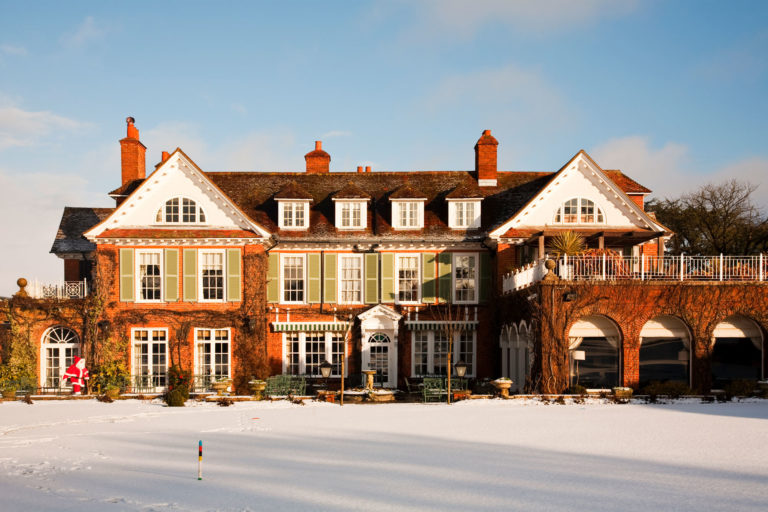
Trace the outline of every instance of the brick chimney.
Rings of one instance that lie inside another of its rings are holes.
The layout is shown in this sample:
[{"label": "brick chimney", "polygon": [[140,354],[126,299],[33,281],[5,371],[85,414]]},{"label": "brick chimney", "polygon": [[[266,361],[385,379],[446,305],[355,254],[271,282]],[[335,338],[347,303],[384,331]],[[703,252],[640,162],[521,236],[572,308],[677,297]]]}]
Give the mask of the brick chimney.
[{"label": "brick chimney", "polygon": [[133,117],[126,118],[127,128],[127,136],[120,140],[121,150],[122,185],[137,179],[145,179],[146,175],[145,160],[146,147],[139,141],[139,130],[134,126],[135,120]]},{"label": "brick chimney", "polygon": [[479,186],[497,186],[497,150],[498,142],[491,134],[491,130],[485,130],[475,145],[475,171]]},{"label": "brick chimney", "polygon": [[305,155],[306,167],[306,172],[310,174],[314,174],[329,173],[329,167],[331,159],[330,155],[322,149],[322,141],[315,141],[315,150],[310,152]]}]

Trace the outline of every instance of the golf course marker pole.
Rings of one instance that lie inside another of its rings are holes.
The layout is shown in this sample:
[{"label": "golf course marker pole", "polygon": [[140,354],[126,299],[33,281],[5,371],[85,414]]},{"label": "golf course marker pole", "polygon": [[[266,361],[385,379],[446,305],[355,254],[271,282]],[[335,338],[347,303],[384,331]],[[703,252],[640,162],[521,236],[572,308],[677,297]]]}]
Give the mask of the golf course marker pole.
[{"label": "golf course marker pole", "polygon": [[203,445],[202,440],[200,440],[199,443],[199,447],[198,468],[198,480],[202,480],[202,465]]}]

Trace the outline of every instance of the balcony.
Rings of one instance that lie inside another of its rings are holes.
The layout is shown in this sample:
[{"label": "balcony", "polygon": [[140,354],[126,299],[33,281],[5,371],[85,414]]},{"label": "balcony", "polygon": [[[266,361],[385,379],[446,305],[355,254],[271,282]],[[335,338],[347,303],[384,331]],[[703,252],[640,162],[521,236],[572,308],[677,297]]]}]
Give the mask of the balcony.
[{"label": "balcony", "polygon": [[[735,282],[764,282],[768,273],[768,257],[762,254],[751,256],[692,256],[680,255],[663,257],[646,255],[639,257],[603,254],[593,255],[565,256],[556,261],[554,272],[560,279],[572,281],[670,281]],[[505,275],[503,279],[503,293],[506,294],[523,289],[541,280],[547,273],[544,258],[518,270]]]},{"label": "balcony", "polygon": [[88,295],[89,289],[89,283],[84,279],[81,281],[62,281],[54,283],[42,283],[36,280],[28,284],[25,289],[29,297],[39,299],[77,299],[84,298]]}]

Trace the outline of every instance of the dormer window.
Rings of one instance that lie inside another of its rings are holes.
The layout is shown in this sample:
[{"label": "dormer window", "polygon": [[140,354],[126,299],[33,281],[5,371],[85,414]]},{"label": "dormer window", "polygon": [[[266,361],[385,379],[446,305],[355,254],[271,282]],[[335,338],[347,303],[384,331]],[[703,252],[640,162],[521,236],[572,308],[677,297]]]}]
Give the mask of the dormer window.
[{"label": "dormer window", "polygon": [[424,201],[392,201],[392,207],[393,227],[397,229],[419,229],[423,228],[423,213]]},{"label": "dormer window", "polygon": [[181,197],[177,197],[168,200],[162,208],[156,213],[156,222],[161,223],[186,224],[205,223],[206,219],[205,214],[202,208],[198,206],[196,202],[191,199]]},{"label": "dormer window", "polygon": [[602,210],[596,206],[594,202],[585,198],[572,198],[567,201],[556,211],[554,221],[555,223],[578,224],[600,224],[604,223],[604,216]]},{"label": "dormer window", "polygon": [[448,199],[449,227],[453,229],[472,229],[480,227],[481,200],[456,200]]},{"label": "dormer window", "polygon": [[367,200],[348,200],[334,199],[336,219],[336,227],[341,230],[359,230],[366,229],[367,225]]},{"label": "dormer window", "polygon": [[309,224],[308,217],[308,211],[309,201],[294,201],[278,200],[279,228],[289,230],[302,230],[307,229]]}]

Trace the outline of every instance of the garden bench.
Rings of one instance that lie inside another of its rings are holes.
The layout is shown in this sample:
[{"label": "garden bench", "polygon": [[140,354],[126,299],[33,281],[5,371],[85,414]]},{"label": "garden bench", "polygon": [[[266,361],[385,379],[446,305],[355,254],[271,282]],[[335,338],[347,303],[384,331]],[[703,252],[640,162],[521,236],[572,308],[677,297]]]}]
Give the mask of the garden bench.
[{"label": "garden bench", "polygon": [[306,392],[306,380],[304,376],[282,375],[275,375],[266,379],[266,387],[264,394],[269,397],[295,395],[304,395]]}]

